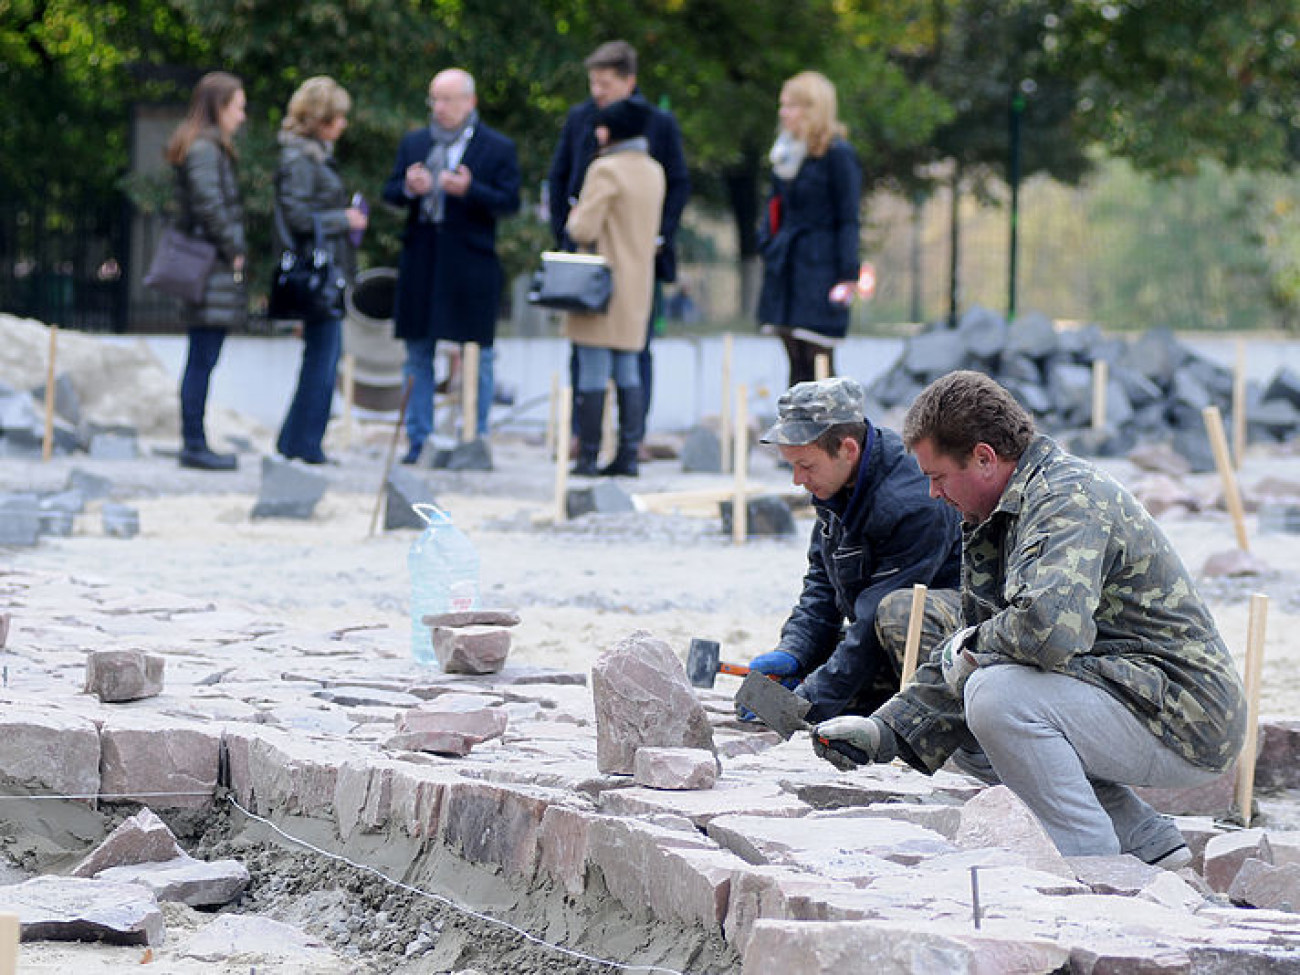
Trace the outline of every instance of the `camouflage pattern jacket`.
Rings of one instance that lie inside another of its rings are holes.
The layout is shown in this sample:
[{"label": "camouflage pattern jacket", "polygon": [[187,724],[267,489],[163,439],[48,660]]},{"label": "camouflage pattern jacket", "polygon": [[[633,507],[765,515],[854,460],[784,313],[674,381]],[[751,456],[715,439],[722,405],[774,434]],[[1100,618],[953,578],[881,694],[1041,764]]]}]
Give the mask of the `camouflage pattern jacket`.
[{"label": "camouflage pattern jacket", "polygon": [[[1049,437],[1038,436],[1026,450],[990,518],[967,530],[963,548],[962,611],[965,624],[979,626],[971,651],[982,666],[1014,663],[1065,674],[1099,687],[1121,702],[1170,748],[1196,766],[1222,771],[1233,762],[1244,740],[1246,715],[1244,691],[1231,657],[1180,558],[1148,512],[1127,490],[1095,467],[1061,450]],[[972,743],[960,717],[960,701],[947,694],[935,663],[917,672],[922,684],[910,686],[878,711],[914,754],[904,756],[924,771],[936,770],[956,747]]]}]

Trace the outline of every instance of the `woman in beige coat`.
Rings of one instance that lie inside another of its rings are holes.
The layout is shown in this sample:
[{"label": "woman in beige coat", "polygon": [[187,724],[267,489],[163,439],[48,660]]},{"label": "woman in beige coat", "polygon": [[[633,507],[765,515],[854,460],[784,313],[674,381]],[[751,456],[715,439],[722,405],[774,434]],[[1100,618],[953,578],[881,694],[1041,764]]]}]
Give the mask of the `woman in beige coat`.
[{"label": "woman in beige coat", "polygon": [[[612,270],[612,298],[605,314],[569,314],[565,332],[576,348],[578,376],[574,407],[579,437],[578,457],[572,473],[585,476],[607,475],[637,476],[637,452],[644,434],[643,392],[637,358],[644,347],[653,298],[654,261],[665,187],[664,170],[650,155],[643,133],[651,110],[648,104],[636,96],[607,104],[595,114],[595,133],[601,150],[587,171],[578,201],[570,213],[565,229],[576,243],[606,258]],[[613,462],[602,469],[597,467],[606,385],[612,374],[618,391],[619,448]]]}]

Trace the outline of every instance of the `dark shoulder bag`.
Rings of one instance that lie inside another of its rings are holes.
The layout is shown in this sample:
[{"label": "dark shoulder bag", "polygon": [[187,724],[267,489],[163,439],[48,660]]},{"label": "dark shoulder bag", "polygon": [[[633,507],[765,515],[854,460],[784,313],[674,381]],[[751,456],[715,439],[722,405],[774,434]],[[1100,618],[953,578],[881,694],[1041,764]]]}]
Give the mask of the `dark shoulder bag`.
[{"label": "dark shoulder bag", "polygon": [[607,310],[612,294],[612,274],[607,260],[600,255],[549,251],[541,254],[541,267],[535,272],[527,298],[532,305],[558,310],[585,313],[602,313]]},{"label": "dark shoulder bag", "polygon": [[285,245],[273,274],[267,310],[268,319],[320,321],[341,316],[346,280],[334,264],[329,250],[325,245],[319,217],[313,214],[313,239],[309,250],[296,248],[277,201],[275,208],[276,229]]}]

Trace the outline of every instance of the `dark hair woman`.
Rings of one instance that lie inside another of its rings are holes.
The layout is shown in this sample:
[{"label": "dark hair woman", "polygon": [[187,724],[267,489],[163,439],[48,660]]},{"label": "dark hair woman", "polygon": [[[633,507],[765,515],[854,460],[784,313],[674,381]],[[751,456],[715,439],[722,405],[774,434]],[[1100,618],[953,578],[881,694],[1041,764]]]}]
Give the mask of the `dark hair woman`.
[{"label": "dark hair woman", "polygon": [[206,439],[204,419],[210,379],[228,329],[242,325],[247,318],[247,298],[243,279],[246,251],[243,205],[238,183],[233,137],[245,119],[246,98],[240,79],[226,72],[212,72],[201,78],[193,93],[187,116],[173,133],[164,154],[176,173],[175,194],[178,227],[189,235],[209,241],[217,247],[217,258],[209,275],[203,299],[197,303],[184,302],[183,317],[189,333],[188,353],[180,390],[182,441],[180,466],[204,470],[233,470],[237,465],[235,455],[212,452]]},{"label": "dark hair woman", "polygon": [[[349,196],[335,165],[333,146],[346,128],[352,100],[345,89],[326,75],[305,80],[290,98],[279,136],[281,149],[276,181],[277,232],[291,237],[283,245],[310,246],[318,226],[335,268],[350,281],[355,267],[354,249],[348,234],[365,230],[368,215],[359,207],[349,206]],[[303,350],[298,382],[276,443],[280,455],[310,464],[328,463],[322,444],[329,420],[341,345],[342,307],[326,315],[302,323]]]}]

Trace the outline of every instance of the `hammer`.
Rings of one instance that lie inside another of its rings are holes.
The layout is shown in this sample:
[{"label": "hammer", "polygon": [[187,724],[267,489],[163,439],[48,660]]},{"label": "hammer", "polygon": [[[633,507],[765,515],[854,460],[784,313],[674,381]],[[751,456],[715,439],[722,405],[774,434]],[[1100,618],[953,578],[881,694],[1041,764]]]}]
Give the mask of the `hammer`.
[{"label": "hammer", "polygon": [[717,674],[722,673],[744,677],[750,672],[749,667],[720,661],[720,646],[717,641],[693,638],[690,643],[686,667],[688,677],[692,686],[704,688],[714,687]]}]

